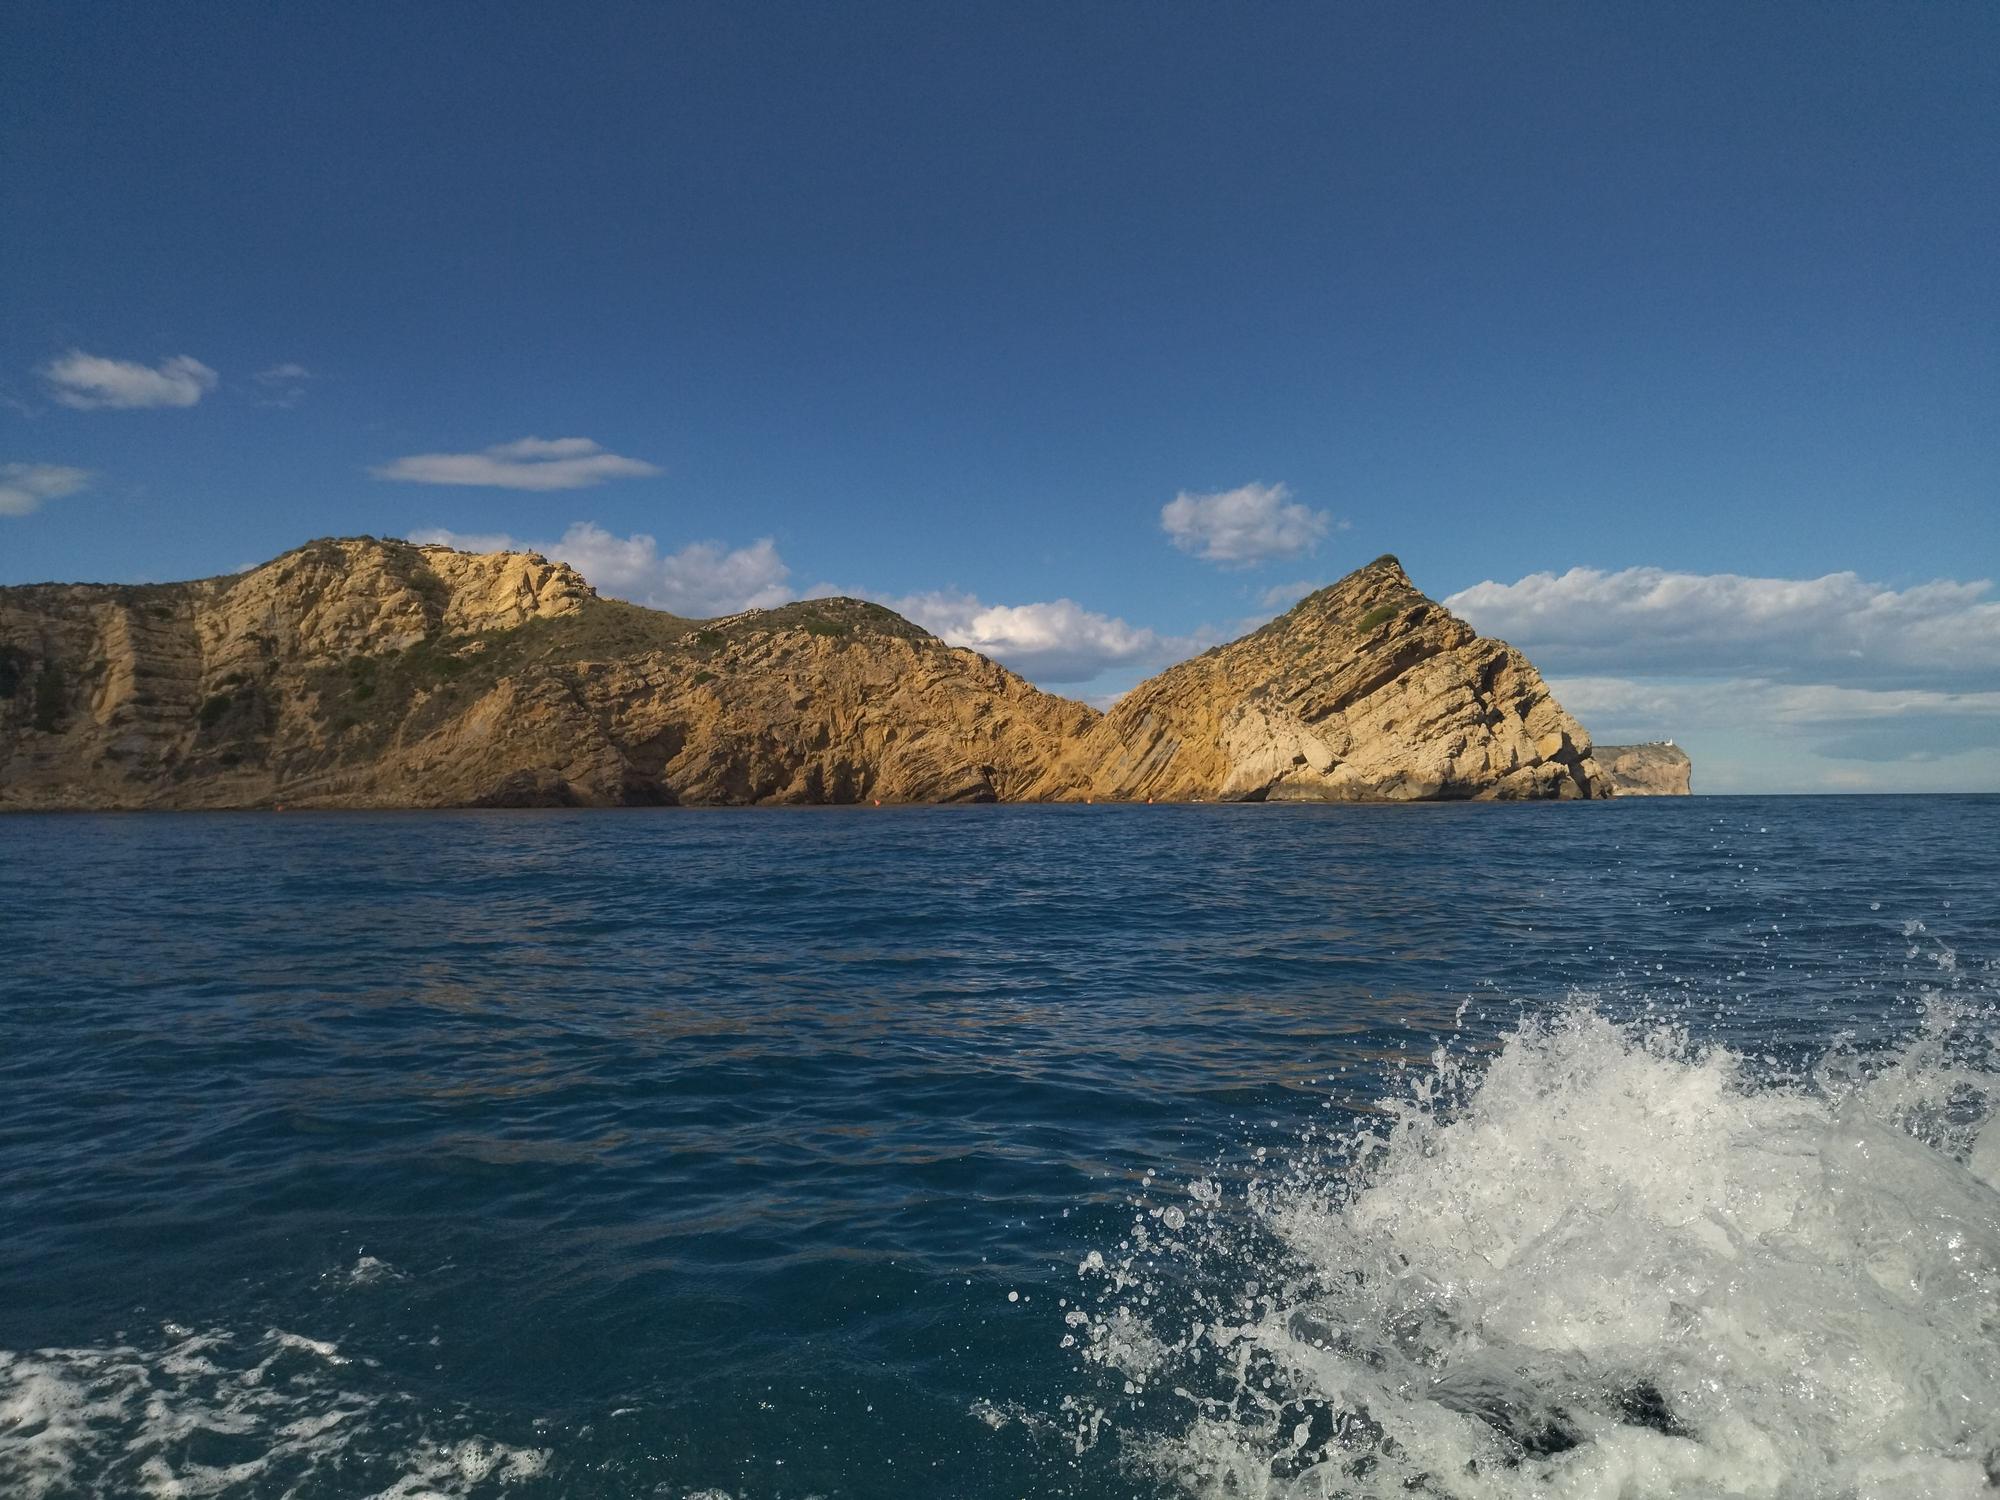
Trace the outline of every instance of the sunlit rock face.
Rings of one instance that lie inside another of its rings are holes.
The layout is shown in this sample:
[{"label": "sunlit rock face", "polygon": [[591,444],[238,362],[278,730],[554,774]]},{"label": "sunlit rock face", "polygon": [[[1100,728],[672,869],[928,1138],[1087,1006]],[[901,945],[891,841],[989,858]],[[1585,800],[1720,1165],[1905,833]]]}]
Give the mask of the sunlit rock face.
[{"label": "sunlit rock face", "polygon": [[574,569],[530,553],[478,554],[364,538],[316,542],[238,576],[159,586],[47,585],[0,589],[0,807],[595,805],[634,803],[996,800],[1021,796],[1096,713],[1043,692],[974,653],[951,648],[881,607],[835,599],[699,622],[600,598]]},{"label": "sunlit rock face", "polygon": [[1531,664],[1509,645],[1485,637],[1415,589],[1396,559],[1386,556],[1315,594],[1255,632],[1167,670],[1130,693],[1086,736],[1042,793],[1113,799],[1354,800],[1581,798],[1607,795],[1586,731],[1562,709]]},{"label": "sunlit rock face", "polygon": [[877,604],[829,598],[699,622],[600,597],[574,569],[528,552],[479,554],[361,537],[315,542],[241,575],[169,585],[42,585],[0,589],[0,808],[713,804],[1055,800],[1329,800],[1589,797],[1608,791],[1586,736],[1517,651],[1477,633],[1415,589],[1393,558],[1381,558],[1254,633],[1150,679],[1107,715],[1042,691],[976,652],[952,647]]},{"label": "sunlit rock face", "polygon": [[1691,794],[1692,765],[1689,755],[1670,741],[1621,746],[1598,745],[1593,755],[1606,775],[1616,796],[1682,796]]}]

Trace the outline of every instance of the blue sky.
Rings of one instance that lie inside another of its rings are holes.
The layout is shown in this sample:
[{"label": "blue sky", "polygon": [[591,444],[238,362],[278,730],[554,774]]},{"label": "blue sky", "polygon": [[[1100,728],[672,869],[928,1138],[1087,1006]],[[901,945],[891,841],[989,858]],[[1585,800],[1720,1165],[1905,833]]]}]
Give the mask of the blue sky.
[{"label": "blue sky", "polygon": [[2000,298],[2000,12],[1989,6],[359,5],[80,7],[19,0],[0,19],[0,580],[178,578],[235,569],[323,533],[503,538],[563,551],[605,589],[692,612],[829,589],[872,594],[1064,691],[1099,699],[1386,550],[1421,586],[1526,649],[1600,738],[1673,734],[1695,752],[1704,789],[2000,788],[2000,595]]}]

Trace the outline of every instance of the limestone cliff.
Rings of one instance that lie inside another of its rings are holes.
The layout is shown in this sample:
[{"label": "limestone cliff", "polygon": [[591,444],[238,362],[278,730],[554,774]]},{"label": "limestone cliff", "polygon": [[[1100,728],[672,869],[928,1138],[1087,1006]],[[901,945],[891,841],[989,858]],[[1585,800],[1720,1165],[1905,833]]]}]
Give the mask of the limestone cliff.
[{"label": "limestone cliff", "polygon": [[1685,796],[1691,793],[1691,760],[1685,751],[1668,741],[1625,746],[1597,745],[1593,755],[1609,780],[1614,796]]},{"label": "limestone cliff", "polygon": [[1579,798],[1606,795],[1585,731],[1557,703],[1531,664],[1510,646],[1484,637],[1413,587],[1397,560],[1386,556],[1306,599],[1256,632],[1169,669],[1138,687],[1093,728],[1037,792],[1045,796],[1173,800],[1361,800]]},{"label": "limestone cliff", "polygon": [[598,597],[573,569],[528,553],[477,554],[366,538],[317,542],[239,576],[153,586],[46,585],[0,589],[0,807],[428,806],[465,804],[988,800],[1021,796],[1096,713],[1038,690],[975,653],[951,648],[875,604],[831,599],[700,623]]},{"label": "limestone cliff", "polygon": [[164,586],[48,585],[0,588],[0,809],[844,802],[1063,799],[1382,799],[1595,796],[1607,789],[1586,737],[1517,651],[1477,634],[1413,588],[1394,559],[1380,559],[1250,635],[1152,678],[1106,715],[1041,691],[975,652],[951,647],[877,604],[830,598],[701,622],[600,598],[573,569],[530,553],[481,554],[363,538],[315,542],[243,574]]}]

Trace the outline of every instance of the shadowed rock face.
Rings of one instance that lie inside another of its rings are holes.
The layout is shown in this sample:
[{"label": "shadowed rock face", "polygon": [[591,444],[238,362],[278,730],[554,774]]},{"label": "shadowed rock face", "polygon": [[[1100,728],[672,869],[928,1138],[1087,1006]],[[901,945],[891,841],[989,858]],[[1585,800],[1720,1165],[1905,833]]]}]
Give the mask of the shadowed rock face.
[{"label": "shadowed rock face", "polygon": [[1513,648],[1482,636],[1414,588],[1394,557],[1384,557],[1311,596],[1255,633],[1166,670],[1121,700],[1038,790],[1041,795],[1114,799],[1357,800],[1576,798],[1604,795],[1586,732],[1557,703],[1530,663]]},{"label": "shadowed rock face", "polygon": [[1107,715],[1040,691],[982,656],[946,644],[876,604],[832,598],[698,622],[599,597],[574,570],[530,553],[478,554],[364,538],[316,542],[241,575],[164,586],[41,585],[0,589],[0,808],[708,804],[1076,799],[1579,797],[1603,788],[1587,739],[1516,651],[1476,634],[1412,587],[1393,559],[1380,559],[1253,634],[1152,678]]},{"label": "shadowed rock face", "polygon": [[1690,795],[1691,791],[1691,760],[1685,751],[1667,741],[1626,746],[1598,746],[1594,753],[1616,796]]}]

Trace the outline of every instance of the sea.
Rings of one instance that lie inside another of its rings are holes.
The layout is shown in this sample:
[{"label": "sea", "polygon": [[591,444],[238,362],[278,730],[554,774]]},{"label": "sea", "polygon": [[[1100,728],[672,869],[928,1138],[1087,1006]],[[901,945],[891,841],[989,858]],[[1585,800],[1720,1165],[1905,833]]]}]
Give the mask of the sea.
[{"label": "sea", "polygon": [[16,816],[0,819],[0,1496],[669,1497],[673,1500],[1064,1497],[1988,1497],[2000,1471],[2000,797],[1700,798],[1549,805],[1017,807]]}]

